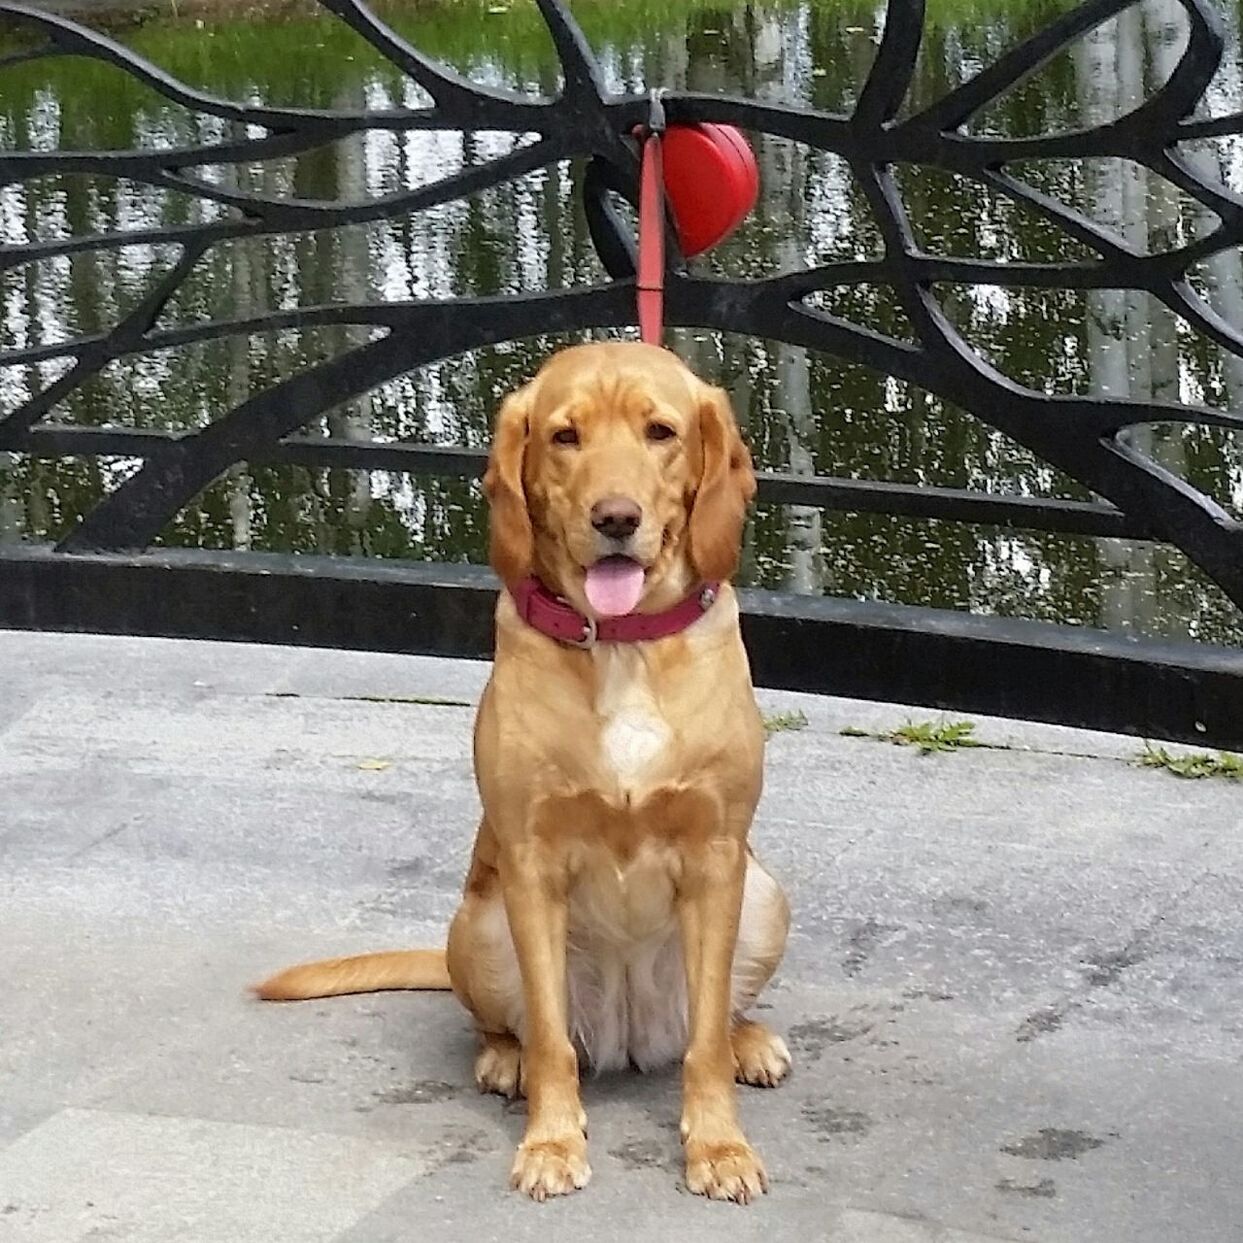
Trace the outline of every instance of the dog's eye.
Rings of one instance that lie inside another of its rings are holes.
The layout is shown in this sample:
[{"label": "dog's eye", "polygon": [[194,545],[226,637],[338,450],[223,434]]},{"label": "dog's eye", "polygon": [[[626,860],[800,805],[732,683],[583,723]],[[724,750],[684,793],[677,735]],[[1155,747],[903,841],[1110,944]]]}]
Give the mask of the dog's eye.
[{"label": "dog's eye", "polygon": [[647,439],[654,442],[666,441],[673,438],[676,434],[675,430],[667,424],[658,422],[653,422],[648,424],[646,431]]},{"label": "dog's eye", "polygon": [[552,439],[554,443],[562,445],[577,445],[579,442],[579,436],[577,430],[572,427],[568,427],[560,429],[553,434]]}]

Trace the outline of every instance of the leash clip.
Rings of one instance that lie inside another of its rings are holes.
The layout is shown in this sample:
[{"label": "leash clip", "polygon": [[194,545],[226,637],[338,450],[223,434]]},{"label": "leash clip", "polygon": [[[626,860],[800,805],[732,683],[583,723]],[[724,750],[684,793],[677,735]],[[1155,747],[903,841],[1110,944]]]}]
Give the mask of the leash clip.
[{"label": "leash clip", "polygon": [[667,88],[652,88],[649,94],[649,114],[647,126],[647,135],[661,136],[665,133],[667,126],[666,114],[663,102],[663,97],[667,92]]}]

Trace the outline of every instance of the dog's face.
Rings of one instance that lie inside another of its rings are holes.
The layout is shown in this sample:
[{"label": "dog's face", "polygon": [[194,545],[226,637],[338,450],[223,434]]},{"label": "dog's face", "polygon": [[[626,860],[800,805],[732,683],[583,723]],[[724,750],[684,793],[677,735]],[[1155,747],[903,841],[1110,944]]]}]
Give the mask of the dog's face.
[{"label": "dog's face", "polygon": [[490,562],[505,583],[514,583],[533,573],[583,612],[598,618],[668,608],[700,581],[727,579],[736,569],[746,506],[756,491],[753,469],[724,392],[704,384],[668,351],[636,343],[602,343],[571,348],[554,356],[529,384],[505,400],[498,417],[484,487],[491,506]]}]

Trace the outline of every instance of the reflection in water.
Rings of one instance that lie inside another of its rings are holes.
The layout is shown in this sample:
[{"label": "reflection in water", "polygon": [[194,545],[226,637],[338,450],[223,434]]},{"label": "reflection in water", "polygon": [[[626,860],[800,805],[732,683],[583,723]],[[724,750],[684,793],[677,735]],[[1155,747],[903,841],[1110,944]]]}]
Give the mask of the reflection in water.
[{"label": "reflection in water", "polygon": [[[772,506],[760,509],[747,535],[745,577],[764,585],[1239,642],[1238,612],[1178,554],[1151,546]],[[164,313],[162,328],[315,305],[571,287],[601,278],[579,206],[580,164],[568,161],[464,200],[382,223],[213,246]],[[783,343],[681,332],[675,344],[701,372],[729,387],[761,464],[788,471],[1084,499],[1085,491],[994,429],[910,386]],[[851,106],[874,55],[879,7],[863,0],[690,4],[656,12],[643,0],[584,0],[575,7],[619,90],[659,83],[843,110]],[[1243,363],[1189,334],[1177,318],[1143,293],[941,286],[937,295],[983,356],[1015,380],[1043,391],[1243,406]],[[483,558],[485,519],[473,481],[240,465],[190,505],[163,538],[171,544],[458,560]],[[234,17],[223,7],[191,20],[147,22],[117,36],[182,78],[228,97],[290,105],[382,109],[423,104],[417,89],[329,16]],[[366,342],[371,329],[335,326],[244,335],[120,360],[54,410],[53,417],[79,424],[198,429],[281,377]],[[24,149],[117,149],[230,141],[231,123],[181,109],[103,65],[56,60],[8,67],[0,76],[0,147]],[[1099,122],[1123,113],[1167,79],[1187,38],[1178,0],[1148,0],[1097,31],[971,122],[974,130],[1019,136]],[[702,266],[737,277],[878,253],[881,240],[845,163],[780,139],[760,140],[763,201],[739,233]],[[210,185],[282,198],[363,200],[414,188],[530,141],[510,135],[372,131],[295,158],[205,169]],[[333,412],[309,431],[337,437],[484,445],[498,396],[527,376],[557,340],[540,337],[473,353],[398,379]],[[0,275],[0,348],[22,348],[102,333],[136,304],[179,251],[138,239],[131,246],[35,262]],[[228,206],[123,180],[74,174],[0,189],[0,237],[10,243],[227,218]],[[987,186],[906,167],[900,184],[921,243],[932,253],[1044,261],[1086,257],[1091,252]],[[1137,250],[1173,248],[1213,227],[1216,219],[1160,178],[1124,161],[1034,162],[1011,171],[1121,236]],[[555,60],[533,6],[452,1],[391,14],[402,33],[476,78],[551,94],[557,88]],[[933,9],[912,107],[934,99],[1066,7],[1071,0],[963,0]],[[0,540],[57,537],[138,463],[35,460],[0,454]],[[1134,429],[1133,444],[1237,513],[1243,509],[1243,444],[1223,432],[1167,426]],[[857,284],[820,295],[823,309],[901,339],[912,329],[885,289]],[[1195,272],[1198,291],[1216,314],[1243,326],[1243,265],[1228,251]],[[67,364],[46,360],[0,370],[0,403],[8,410],[47,385]],[[1219,139],[1186,152],[1199,174],[1237,186],[1243,173],[1243,143]],[[1220,114],[1243,106],[1237,4],[1230,2],[1233,51],[1206,104]]]}]

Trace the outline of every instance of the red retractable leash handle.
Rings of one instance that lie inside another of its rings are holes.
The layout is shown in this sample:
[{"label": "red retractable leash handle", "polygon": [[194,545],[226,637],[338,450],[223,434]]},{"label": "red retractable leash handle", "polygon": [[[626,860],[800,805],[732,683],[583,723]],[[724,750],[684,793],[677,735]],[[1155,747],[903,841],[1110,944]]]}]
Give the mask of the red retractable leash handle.
[{"label": "red retractable leash handle", "polygon": [[758,197],[759,175],[754,153],[740,131],[730,126],[708,123],[667,126],[660,90],[653,90],[647,126],[637,126],[633,132],[641,147],[637,291],[637,317],[643,342],[663,345],[666,218],[672,217],[683,253],[687,258],[705,252],[728,237],[752,210]]}]

